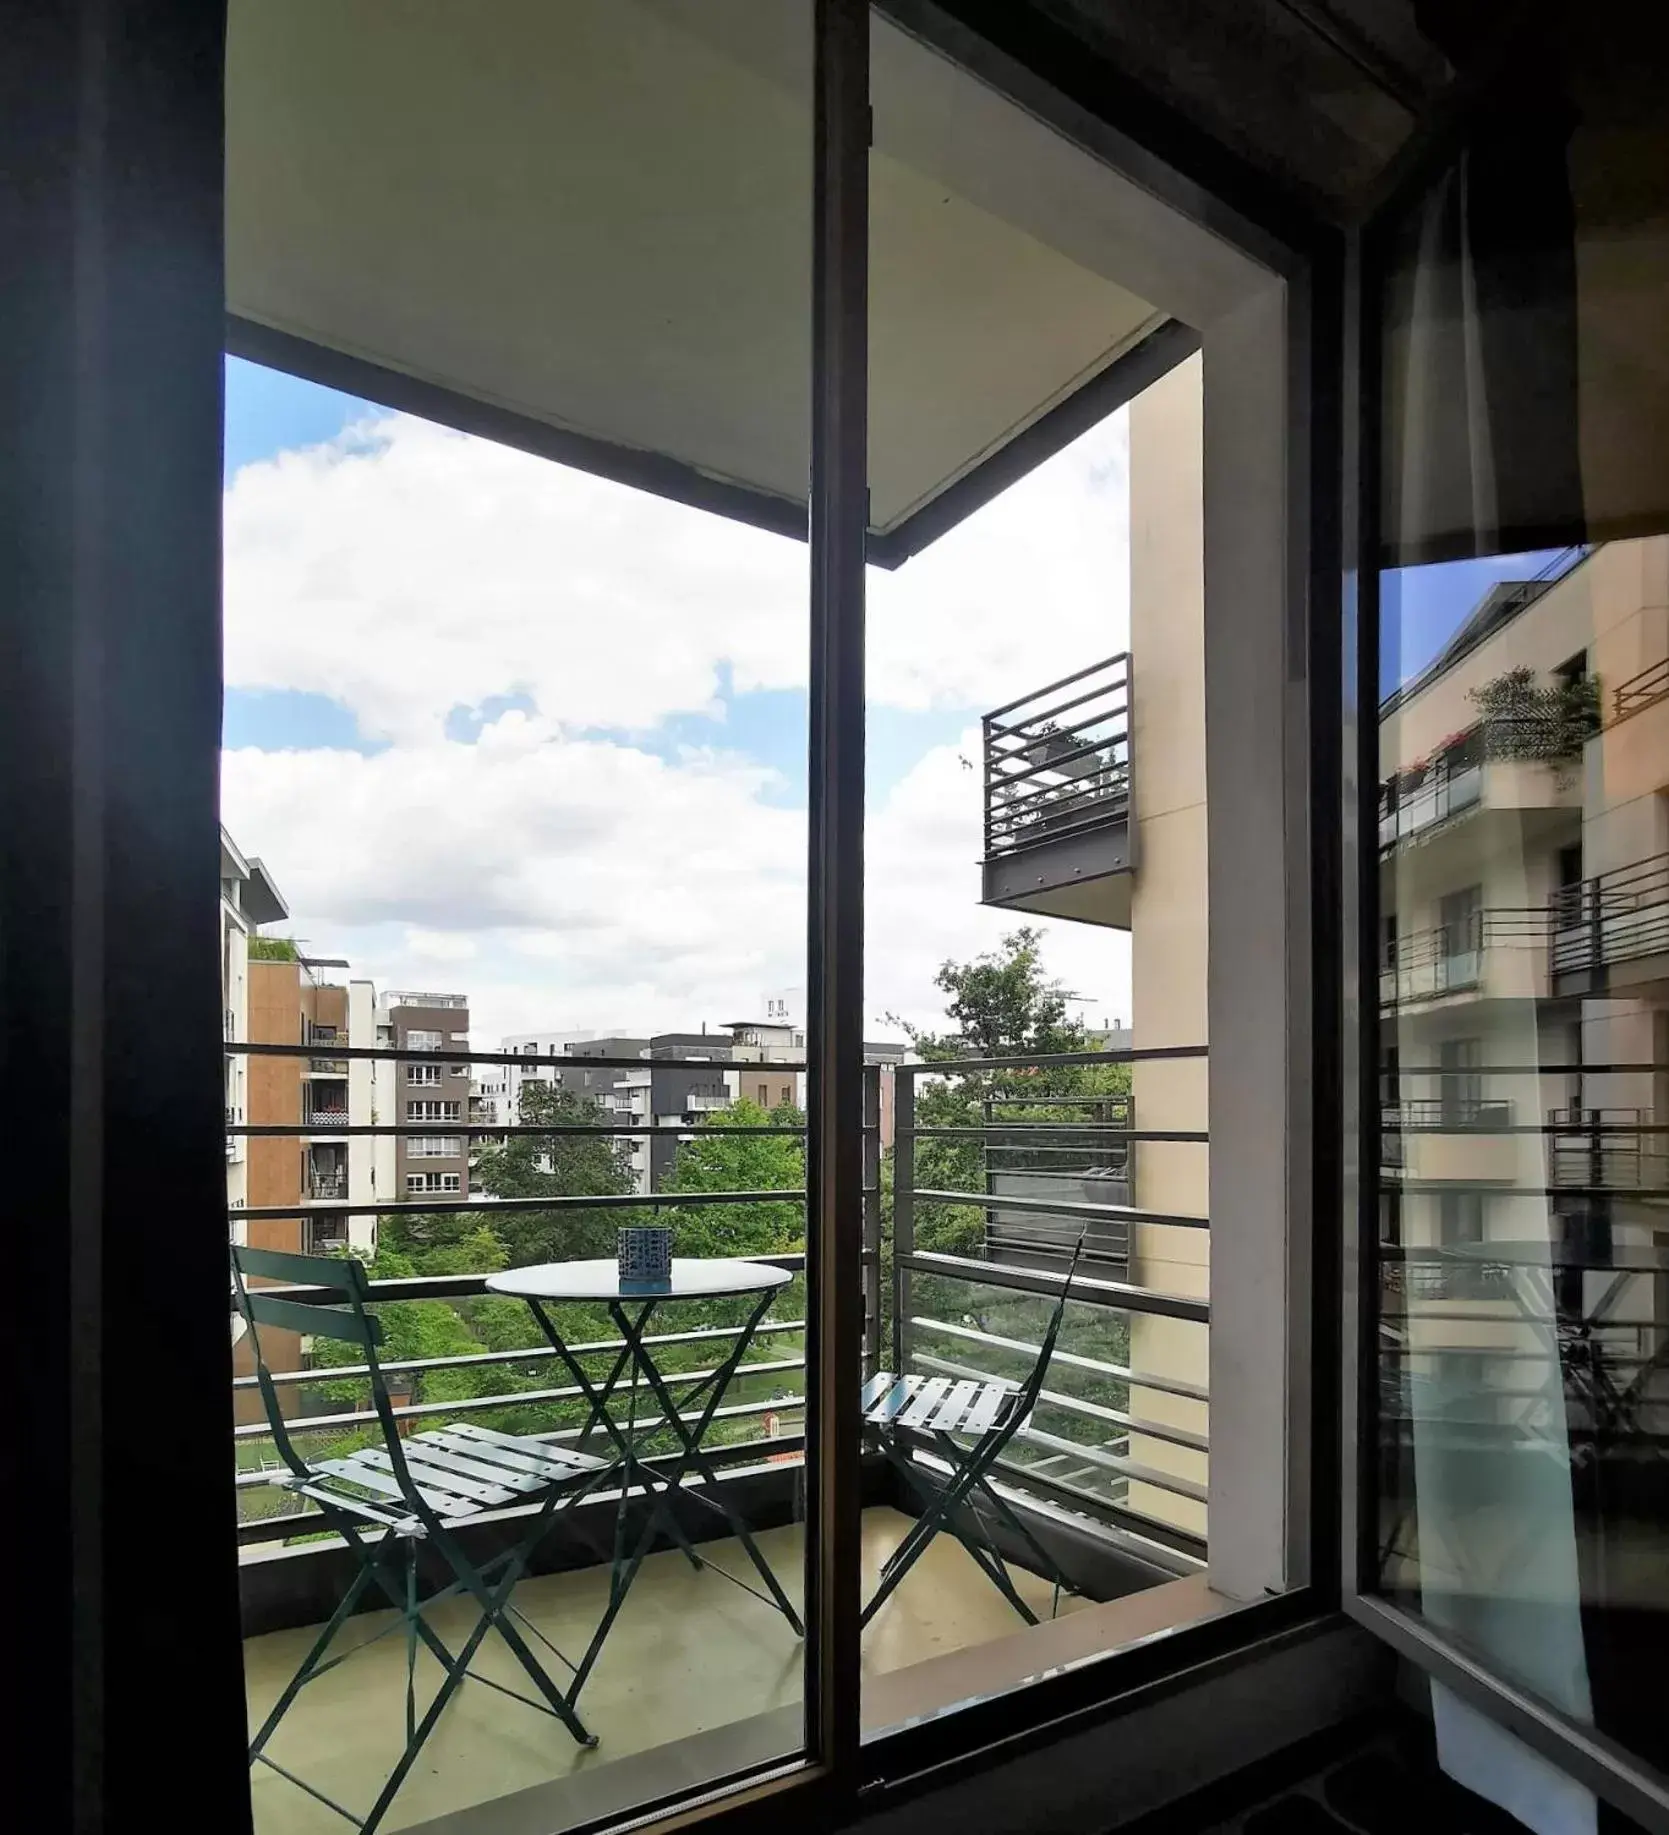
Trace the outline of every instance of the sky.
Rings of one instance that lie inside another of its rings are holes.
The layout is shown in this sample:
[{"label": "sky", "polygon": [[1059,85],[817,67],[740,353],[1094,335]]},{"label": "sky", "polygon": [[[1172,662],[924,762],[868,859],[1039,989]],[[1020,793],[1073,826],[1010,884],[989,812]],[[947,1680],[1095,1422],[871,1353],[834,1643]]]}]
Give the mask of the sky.
[{"label": "sky", "polygon": [[[765,996],[805,985],[807,553],[803,545],[229,358],[226,391],[224,820],[241,849],[262,858],[289,904],[292,921],[271,928],[385,986],[468,993],[477,1047],[520,1032],[687,1030],[760,1015]],[[1017,920],[979,906],[980,712],[1126,647],[1128,636],[1127,426],[1121,412],[1074,443],[896,572],[868,575],[867,1034],[897,1036],[888,1014],[931,1026],[943,1015],[935,969],[993,947]],[[1131,1015],[1128,935],[1061,922],[1045,925],[1044,960],[1091,1024]]]}]

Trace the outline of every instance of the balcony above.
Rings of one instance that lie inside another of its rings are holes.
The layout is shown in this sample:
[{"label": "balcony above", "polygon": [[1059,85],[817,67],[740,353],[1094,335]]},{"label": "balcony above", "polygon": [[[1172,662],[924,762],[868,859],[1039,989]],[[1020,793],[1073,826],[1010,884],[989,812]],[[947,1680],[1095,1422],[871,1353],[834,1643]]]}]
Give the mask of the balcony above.
[{"label": "balcony above", "polygon": [[1550,966],[1555,992],[1562,994],[1629,992],[1645,995],[1669,983],[1669,854],[1661,854],[1608,871],[1563,890],[1552,905]]},{"label": "balcony above", "polygon": [[983,765],[985,855],[981,866],[983,904],[1118,928],[1129,928],[1136,838],[1132,819],[1131,676],[1129,655],[1121,653],[985,715]]}]

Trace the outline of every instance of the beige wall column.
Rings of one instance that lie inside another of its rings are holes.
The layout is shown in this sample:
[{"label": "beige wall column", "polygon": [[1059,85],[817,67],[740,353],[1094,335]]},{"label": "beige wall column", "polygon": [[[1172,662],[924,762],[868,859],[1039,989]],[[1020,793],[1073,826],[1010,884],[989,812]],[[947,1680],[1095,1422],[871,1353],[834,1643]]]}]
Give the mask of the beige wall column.
[{"label": "beige wall column", "polygon": [[[1130,602],[1132,670],[1132,740],[1136,868],[1132,896],[1133,1031],[1136,1048],[1207,1045],[1207,823],[1204,676],[1204,570],[1202,366],[1196,355],[1134,400],[1130,408]],[[1203,1145],[1138,1140],[1134,1145],[1132,1201],[1137,1207],[1202,1217],[1208,1214],[1208,1151]],[[1208,1062],[1206,1058],[1135,1063],[1133,1089],[1137,1129],[1206,1130]],[[1205,1297],[1209,1286],[1209,1236],[1202,1230],[1141,1225],[1134,1232],[1131,1280],[1163,1292]],[[1139,1314],[1131,1317],[1131,1369],[1203,1392],[1208,1382],[1208,1328],[1196,1322]],[[1202,1436],[1208,1429],[1205,1403],[1166,1390],[1132,1385],[1131,1414]],[[1138,1433],[1130,1441],[1133,1460],[1203,1486],[1208,1473],[1204,1454]],[[1205,1505],[1152,1485],[1131,1483],[1130,1507],[1196,1533],[1205,1530]]]}]

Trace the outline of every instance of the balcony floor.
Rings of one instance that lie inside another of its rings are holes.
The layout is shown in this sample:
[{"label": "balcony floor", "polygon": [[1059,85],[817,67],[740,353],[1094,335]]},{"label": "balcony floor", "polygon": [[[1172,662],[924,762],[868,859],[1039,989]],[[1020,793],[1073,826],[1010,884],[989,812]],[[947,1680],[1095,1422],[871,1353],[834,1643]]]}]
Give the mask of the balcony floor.
[{"label": "balcony floor", "polygon": [[[493,1816],[496,1827],[553,1827],[619,1811],[664,1792],[791,1752],[797,1744],[804,1647],[777,1612],[669,1550],[648,1558],[581,1698],[581,1713],[600,1746],[582,1752],[553,1718],[466,1681],[449,1706],[381,1827],[406,1828],[445,1815],[460,1832],[477,1819],[450,1814],[511,1793],[565,1781],[559,1791],[535,1791],[524,1815]],[[276,1760],[360,1814],[368,1808],[403,1746],[405,1643],[396,1633],[306,1686],[268,1747]],[[1016,1614],[951,1537],[940,1536],[873,1623],[863,1644],[865,1675],[874,1678],[1025,1630]],[[515,1596],[519,1609],[560,1648],[576,1658],[604,1610],[609,1570],[597,1567],[524,1580]],[[251,1773],[257,1835],[304,1835],[344,1829],[343,1819],[262,1764]],[[257,1727],[316,1633],[300,1627],[246,1640],[245,1667],[252,1728]],[[864,1514],[865,1592],[912,1520],[887,1507]],[[803,1531],[786,1526],[756,1538],[791,1597],[801,1596]],[[471,1601],[451,1598],[430,1611],[435,1630],[456,1650],[477,1620]],[[528,1680],[495,1636],[478,1653],[475,1668],[522,1691]],[[1016,1567],[1015,1584],[1042,1618],[1050,1613],[1051,1587]],[[393,1620],[391,1612],[357,1616],[336,1649],[369,1639]],[[705,1543],[702,1554],[736,1574],[749,1571],[737,1542]],[[420,1716],[441,1674],[437,1663],[419,1647],[418,1710]],[[1063,1597],[1062,1617],[1088,1603]]]}]

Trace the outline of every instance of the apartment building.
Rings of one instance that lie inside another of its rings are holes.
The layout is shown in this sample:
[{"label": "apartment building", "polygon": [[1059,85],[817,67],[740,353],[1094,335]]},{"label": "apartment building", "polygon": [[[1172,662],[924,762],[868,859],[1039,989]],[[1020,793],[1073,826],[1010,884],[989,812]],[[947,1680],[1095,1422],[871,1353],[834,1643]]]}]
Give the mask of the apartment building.
[{"label": "apartment building", "polygon": [[[220,960],[223,1039],[230,1045],[249,1041],[249,943],[263,925],[287,918],[289,909],[266,866],[257,858],[245,857],[223,825],[220,830]],[[248,1119],[248,1059],[244,1053],[228,1051],[224,1055],[225,1117],[228,1129],[245,1125]],[[244,1136],[228,1132],[226,1139],[228,1212],[243,1210],[247,1202],[248,1144]]]},{"label": "apartment building", "polygon": [[377,1138],[388,1142],[381,1155],[390,1191],[399,1201],[416,1202],[427,1199],[461,1201],[469,1192],[468,1136],[462,1131],[469,1119],[471,1104],[470,1066],[466,1058],[449,1057],[449,1049],[467,1053],[469,1042],[468,995],[442,992],[390,990],[370,1007],[376,1044],[431,1056],[393,1059],[381,1066],[391,1119],[412,1127],[430,1128],[434,1131]]},{"label": "apartment building", "polygon": [[1650,1273],[1628,1273],[1630,1255],[1652,1254],[1669,1222],[1669,1171],[1661,1131],[1669,1115],[1669,869],[1669,538],[1651,537],[1532,556],[1524,577],[1495,583],[1429,664],[1394,685],[1381,707],[1381,758],[1397,766],[1380,785],[1381,1239],[1391,1300],[1406,1330],[1407,1366],[1383,1372],[1393,1391],[1422,1390],[1495,1419],[1520,1406],[1511,1351],[1529,1346],[1514,1268],[1527,1244],[1545,1247],[1555,1316],[1589,1323],[1655,1317]]}]

